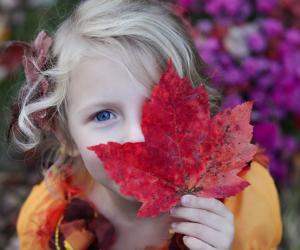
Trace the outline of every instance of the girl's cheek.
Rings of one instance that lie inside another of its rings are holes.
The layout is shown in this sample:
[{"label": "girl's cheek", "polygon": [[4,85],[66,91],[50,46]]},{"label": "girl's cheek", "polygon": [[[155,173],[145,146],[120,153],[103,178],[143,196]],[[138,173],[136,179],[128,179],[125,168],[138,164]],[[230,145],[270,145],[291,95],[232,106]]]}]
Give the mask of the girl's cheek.
[{"label": "girl's cheek", "polygon": [[107,175],[102,163],[94,154],[93,152],[84,152],[82,155],[83,163],[84,161],[85,166],[90,174],[97,182],[101,184],[105,187],[113,191],[124,198],[131,201],[135,201],[137,200],[133,197],[126,196],[121,193],[119,188],[117,184]]},{"label": "girl's cheek", "polygon": [[82,152],[81,154],[84,164],[88,171],[95,180],[99,182],[102,182],[108,179],[108,177],[105,172],[104,167],[100,159],[98,159],[94,152],[84,151],[86,152]]},{"label": "girl's cheek", "polygon": [[104,133],[98,129],[82,128],[80,129],[73,130],[72,136],[75,143],[79,151],[84,164],[89,173],[93,178],[94,180],[128,200],[134,201],[136,200],[132,197],[125,196],[120,193],[118,185],[107,175],[101,160],[97,157],[95,153],[87,149],[90,146],[96,145],[100,143],[106,143],[107,141],[111,141],[120,142],[122,138],[122,133],[117,129],[107,131]]}]

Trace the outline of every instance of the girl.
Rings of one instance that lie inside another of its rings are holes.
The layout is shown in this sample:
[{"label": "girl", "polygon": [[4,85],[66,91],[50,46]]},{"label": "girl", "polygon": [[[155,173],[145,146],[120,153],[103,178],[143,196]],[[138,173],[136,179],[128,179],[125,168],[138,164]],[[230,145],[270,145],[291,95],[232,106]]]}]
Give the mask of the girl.
[{"label": "girl", "polygon": [[[182,197],[181,206],[154,218],[138,219],[136,215],[140,203],[131,197],[122,195],[118,187],[106,174],[103,167],[99,167],[99,159],[86,147],[109,141],[115,141],[121,143],[143,141],[144,137],[140,125],[142,104],[150,95],[153,84],[158,83],[167,63],[167,59],[171,57],[180,77],[188,76],[194,86],[204,82],[202,71],[203,65],[181,19],[175,15],[169,5],[150,0],[87,0],[82,2],[60,26],[54,36],[53,45],[51,38],[41,33],[31,49],[27,49],[25,61],[25,70],[27,82],[20,94],[20,109],[16,109],[17,121],[12,123],[11,134],[17,145],[26,151],[42,145],[48,147],[48,164],[44,180],[34,187],[20,211],[17,228],[21,249],[112,249],[116,250],[151,249],[172,249],[267,250],[276,249],[281,239],[281,224],[278,197],[273,181],[265,167],[266,163],[259,157],[252,161],[248,172],[243,173],[244,178],[252,184],[238,195],[226,199],[222,202],[216,199],[186,195]],[[206,88],[209,94],[212,114],[218,112],[220,97],[216,91],[207,84]]]}]

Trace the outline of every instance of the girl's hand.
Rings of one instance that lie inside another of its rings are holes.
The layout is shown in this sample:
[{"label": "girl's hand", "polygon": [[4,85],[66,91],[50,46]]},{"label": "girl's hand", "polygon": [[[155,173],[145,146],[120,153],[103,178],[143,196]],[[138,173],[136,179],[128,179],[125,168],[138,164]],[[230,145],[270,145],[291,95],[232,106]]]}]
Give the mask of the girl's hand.
[{"label": "girl's hand", "polygon": [[227,250],[231,249],[231,245],[234,237],[234,216],[225,206],[221,201],[213,198],[203,198],[192,195],[184,195],[181,200],[182,206],[171,209],[171,216],[188,220],[183,222],[175,222],[176,226],[171,228],[176,232],[186,235],[183,238],[185,244],[189,249],[194,250],[202,249],[209,250],[215,249],[222,250]]}]

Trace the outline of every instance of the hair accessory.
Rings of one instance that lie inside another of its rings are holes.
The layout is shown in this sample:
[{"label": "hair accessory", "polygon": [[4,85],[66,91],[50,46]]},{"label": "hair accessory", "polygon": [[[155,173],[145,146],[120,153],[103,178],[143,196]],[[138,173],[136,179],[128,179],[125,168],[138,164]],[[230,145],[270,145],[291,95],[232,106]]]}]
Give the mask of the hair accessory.
[{"label": "hair accessory", "polygon": [[[11,41],[5,42],[1,44],[1,54],[5,54],[7,50],[13,47],[20,47],[23,49],[22,62],[26,79],[26,84],[22,87],[20,96],[23,101],[26,96],[30,90],[36,85],[30,97],[30,101],[37,100],[47,95],[49,91],[49,81],[46,77],[41,74],[41,71],[46,69],[49,63],[50,57],[48,53],[50,48],[52,44],[52,38],[48,36],[45,31],[41,31],[32,43],[29,43],[21,41]],[[31,121],[40,129],[47,131],[52,130],[52,125],[49,121],[54,112],[54,108],[47,108],[49,109],[42,110],[35,113],[31,114]],[[11,132],[11,131],[17,124],[18,118],[20,114],[20,104],[17,102],[11,105],[12,117],[8,132],[8,138]]]}]

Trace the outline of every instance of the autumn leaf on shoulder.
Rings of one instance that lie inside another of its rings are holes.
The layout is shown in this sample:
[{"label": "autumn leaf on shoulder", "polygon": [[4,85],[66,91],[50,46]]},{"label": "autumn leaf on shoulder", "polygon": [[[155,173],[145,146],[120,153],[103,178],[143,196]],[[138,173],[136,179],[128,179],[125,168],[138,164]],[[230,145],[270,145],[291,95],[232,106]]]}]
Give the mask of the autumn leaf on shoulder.
[{"label": "autumn leaf on shoulder", "polygon": [[208,94],[203,84],[193,88],[189,79],[185,77],[181,79],[173,66],[170,58],[167,67],[160,80],[159,84],[155,85],[152,92],[151,98],[146,100],[143,105],[141,126],[145,138],[145,142],[128,142],[121,144],[114,142],[87,147],[96,153],[108,174],[120,187],[120,192],[126,195],[134,197],[143,204],[137,214],[138,217],[156,216],[161,212],[166,212],[176,205],[183,194],[190,194],[206,197],[223,198],[234,195],[250,184],[237,175],[253,157],[256,152],[256,146],[251,144],[252,134],[252,127],[249,123],[253,102],[247,102],[231,109],[227,109],[211,118],[209,107]]}]

